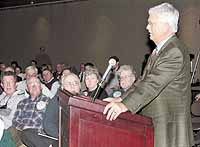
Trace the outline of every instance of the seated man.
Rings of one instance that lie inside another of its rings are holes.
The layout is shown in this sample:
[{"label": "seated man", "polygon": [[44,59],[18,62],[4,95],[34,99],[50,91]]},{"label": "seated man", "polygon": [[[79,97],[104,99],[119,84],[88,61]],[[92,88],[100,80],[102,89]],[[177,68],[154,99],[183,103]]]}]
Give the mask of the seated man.
[{"label": "seated man", "polygon": [[[58,137],[58,121],[59,117],[58,116],[59,104],[57,96],[56,98],[51,99],[48,104],[46,110],[44,117],[43,126],[44,126],[44,130],[47,134],[56,138]],[[79,78],[75,74],[71,73],[70,73],[67,75],[62,76],[61,81],[61,85],[62,89],[66,90],[70,92],[75,95],[80,94],[80,90],[81,86]]]},{"label": "seated man", "polygon": [[1,84],[4,90],[2,94],[0,96],[0,120],[1,118],[4,124],[4,129],[6,129],[2,132],[4,133],[3,138],[0,144],[0,147],[5,145],[6,144],[9,146],[8,144],[11,144],[11,146],[15,146],[13,140],[12,142],[11,133],[13,138],[15,135],[12,130],[12,120],[14,116],[14,114],[17,108],[17,104],[22,100],[25,99],[25,96],[23,91],[16,90],[16,75],[11,71],[4,71],[1,76]]},{"label": "seated man", "polygon": [[123,93],[125,93],[128,89],[132,87],[136,79],[136,72],[134,71],[133,70],[131,66],[129,65],[124,65],[120,66],[120,67],[116,74],[117,74],[119,81],[120,88],[113,91],[112,95],[111,93],[111,97],[117,98],[115,97],[121,97]]},{"label": "seated man", "polygon": [[[29,94],[27,92],[27,87],[26,80],[30,79],[32,77],[38,77],[38,71],[36,67],[34,66],[28,66],[25,70],[25,80],[22,81],[17,83],[17,89],[19,90],[23,90],[25,93],[26,97],[29,97]],[[53,96],[54,96],[48,88],[43,84],[41,84],[42,90],[42,94],[48,97],[53,98]]]},{"label": "seated man", "polygon": [[25,96],[23,91],[16,90],[16,74],[15,76],[14,72],[8,71],[6,71],[2,73],[1,80],[1,84],[4,90],[4,91],[0,96],[0,118],[4,121],[5,129],[7,129],[12,126],[12,120],[14,116],[14,114],[17,108],[17,104],[22,100],[25,99]]},{"label": "seated man", "polygon": [[26,80],[28,91],[31,95],[29,97],[19,102],[18,106],[17,104],[17,109],[14,116],[13,121],[13,125],[20,133],[21,139],[24,144],[29,147],[48,147],[53,142],[52,140],[38,135],[38,132],[42,132],[43,130],[43,124],[42,126],[43,117],[49,98],[45,96],[41,93],[41,84],[40,80],[36,77],[32,77]]}]

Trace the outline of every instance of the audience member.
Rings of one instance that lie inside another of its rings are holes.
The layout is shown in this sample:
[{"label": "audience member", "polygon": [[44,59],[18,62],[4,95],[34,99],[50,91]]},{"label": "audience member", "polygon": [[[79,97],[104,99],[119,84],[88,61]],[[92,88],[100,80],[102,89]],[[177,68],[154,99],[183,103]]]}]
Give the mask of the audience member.
[{"label": "audience member", "polygon": [[16,75],[22,78],[23,81],[25,77],[25,76],[23,72],[22,73],[22,68],[19,66],[18,65],[15,69],[15,71]]},{"label": "audience member", "polygon": [[[59,102],[58,97],[51,99],[48,104],[46,110],[44,117],[44,122],[43,120],[44,125],[44,129],[47,134],[56,138],[58,138],[58,116]],[[61,85],[62,89],[66,90],[75,95],[80,94],[80,81],[78,77],[73,73],[68,73],[70,74],[64,75],[62,76],[61,81]]]},{"label": "audience member", "polygon": [[55,96],[57,92],[60,87],[60,84],[57,78],[54,78],[53,74],[51,69],[47,68],[43,69],[42,73],[43,81],[45,82],[43,82],[47,88],[51,91],[51,93]]},{"label": "audience member", "polygon": [[16,75],[11,71],[4,71],[2,75],[1,76],[1,84],[4,90],[4,91],[0,96],[0,116],[4,122],[5,129],[7,129],[12,126],[12,120],[14,116],[15,110],[16,112],[17,105],[19,102],[25,98],[24,92],[19,90],[16,90]]},{"label": "audience member", "polygon": [[66,67],[66,69],[65,67],[61,73],[60,80],[61,78],[61,77],[69,74],[73,72],[71,72],[71,67]]},{"label": "audience member", "polygon": [[117,74],[119,80],[120,88],[113,91],[112,95],[110,96],[113,97],[121,97],[123,93],[127,91],[130,87],[131,89],[131,85],[132,87],[136,79],[136,71],[135,73],[130,65],[123,65],[121,66],[120,67],[116,74]]},{"label": "audience member", "polygon": [[85,83],[85,71],[91,68],[95,68],[94,64],[89,62],[85,63],[86,64],[82,63],[80,65],[80,70],[79,77],[81,84],[81,92],[85,91],[86,90],[87,90]]},{"label": "audience member", "polygon": [[40,75],[42,71],[41,72],[41,67],[39,67],[36,60],[31,60],[30,62],[30,66],[32,66],[36,67],[38,71],[38,75]]},{"label": "audience member", "polygon": [[13,146],[14,142],[13,143],[12,137],[15,138],[16,134],[13,130],[12,127],[12,120],[14,116],[14,114],[17,108],[17,104],[22,100],[25,99],[24,91],[16,90],[16,75],[11,71],[4,71],[2,75],[1,76],[1,84],[4,89],[4,91],[0,96],[0,117],[3,121],[5,130],[4,131],[3,141],[0,142],[0,147],[6,144],[10,147],[9,145]]},{"label": "audience member", "polygon": [[64,64],[63,63],[60,63],[56,64],[55,72],[53,74],[55,78],[60,79],[60,77],[62,74],[62,72],[64,68]]},{"label": "audience member", "polygon": [[49,100],[49,97],[43,95],[41,91],[41,84],[40,80],[36,77],[30,77],[30,78],[26,80],[28,90],[30,94],[31,95],[27,98],[19,102],[17,106],[17,109],[14,116],[13,121],[13,126],[20,132],[20,136],[22,141],[26,146],[31,147],[49,147],[50,144],[54,141],[50,139],[39,135],[37,134],[43,132],[43,116],[45,112],[45,110]]},{"label": "audience member", "polygon": [[[4,71],[10,71],[15,73],[15,69],[11,66],[7,66],[9,67],[6,67]],[[22,78],[16,75],[17,82],[18,82],[22,81]]]},{"label": "audience member", "polygon": [[17,61],[11,61],[11,67],[13,67],[14,71],[16,67],[19,66]]},{"label": "audience member", "polygon": [[108,96],[105,90],[101,87],[100,88],[99,90],[98,88],[98,93],[97,90],[98,84],[101,78],[97,69],[93,67],[94,68],[91,68],[85,71],[85,83],[87,90],[86,90],[82,93],[86,96],[89,96],[93,98],[96,93],[97,92],[97,95],[94,97],[97,98],[102,100],[102,99],[107,97],[108,97]]}]

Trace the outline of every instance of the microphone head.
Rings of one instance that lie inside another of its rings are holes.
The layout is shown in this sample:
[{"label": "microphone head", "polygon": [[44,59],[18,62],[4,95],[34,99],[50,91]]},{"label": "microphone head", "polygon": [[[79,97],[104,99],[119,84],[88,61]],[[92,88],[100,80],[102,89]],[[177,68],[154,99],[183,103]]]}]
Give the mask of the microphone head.
[{"label": "microphone head", "polygon": [[115,59],[111,58],[109,61],[109,65],[114,66],[116,65],[117,61]]}]

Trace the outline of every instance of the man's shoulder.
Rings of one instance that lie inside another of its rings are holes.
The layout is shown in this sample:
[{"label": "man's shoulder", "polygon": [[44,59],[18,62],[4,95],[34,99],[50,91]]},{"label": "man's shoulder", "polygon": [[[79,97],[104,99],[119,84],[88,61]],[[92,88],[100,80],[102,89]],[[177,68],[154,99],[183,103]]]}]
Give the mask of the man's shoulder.
[{"label": "man's shoulder", "polygon": [[31,98],[27,97],[29,98],[25,97],[17,104],[20,105],[24,105],[28,103],[29,103],[30,99]]},{"label": "man's shoulder", "polygon": [[26,80],[21,81],[16,83],[17,87],[17,89],[25,90],[26,88]]},{"label": "man's shoulder", "polygon": [[3,92],[0,96],[0,101],[2,99],[6,96],[5,92]]},{"label": "man's shoulder", "polygon": [[24,96],[25,98],[25,94],[24,90],[16,90],[16,93],[15,91],[14,95],[19,96]]}]

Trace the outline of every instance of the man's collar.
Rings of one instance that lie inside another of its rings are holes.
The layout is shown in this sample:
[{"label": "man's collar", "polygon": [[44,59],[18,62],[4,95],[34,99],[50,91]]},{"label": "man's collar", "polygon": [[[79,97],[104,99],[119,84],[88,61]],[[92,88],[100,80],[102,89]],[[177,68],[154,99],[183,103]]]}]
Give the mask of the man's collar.
[{"label": "man's collar", "polygon": [[157,52],[160,51],[160,50],[167,41],[173,36],[175,35],[173,34],[171,34],[171,35],[167,37],[167,38],[156,44],[157,47],[156,48]]},{"label": "man's collar", "polygon": [[[18,95],[20,93],[17,89],[11,96]],[[8,96],[5,92],[5,91],[0,95],[7,96]]]}]

